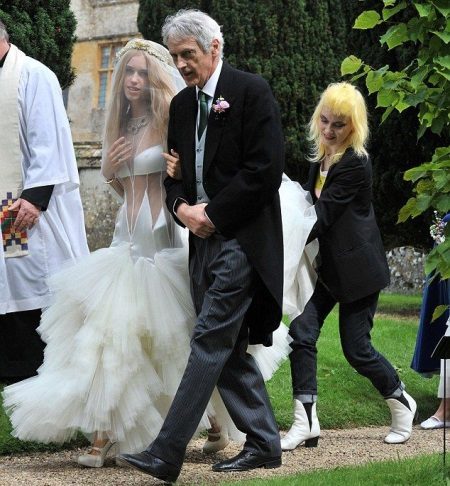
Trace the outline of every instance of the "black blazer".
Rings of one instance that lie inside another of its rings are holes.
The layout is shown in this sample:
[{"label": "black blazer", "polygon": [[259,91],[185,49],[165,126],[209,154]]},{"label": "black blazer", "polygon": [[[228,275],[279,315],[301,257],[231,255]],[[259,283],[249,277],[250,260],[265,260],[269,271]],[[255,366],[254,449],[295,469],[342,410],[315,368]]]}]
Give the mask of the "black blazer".
[{"label": "black blazer", "polygon": [[339,302],[348,303],[362,298],[380,290],[389,284],[390,274],[380,233],[375,218],[372,202],[372,166],[369,158],[357,156],[352,149],[348,149],[340,160],[330,168],[319,199],[315,197],[314,188],[320,164],[316,163],[311,165],[307,184],[305,187],[312,195],[318,219],[309,236],[308,242],[318,237],[321,263],[318,270],[319,278]]},{"label": "black blazer", "polygon": [[[259,76],[234,69],[224,62],[213,101],[222,96],[231,106],[223,113],[217,114],[211,109],[206,135],[203,174],[203,184],[210,201],[205,211],[220,233],[237,239],[256,271],[257,277],[255,297],[246,317],[246,321],[250,328],[250,343],[271,344],[271,333],[278,327],[282,314],[283,268],[283,249],[281,215],[278,192],[284,165],[284,144],[278,107],[267,83]],[[194,205],[196,201],[195,166],[195,136],[197,109],[196,89],[189,87],[177,94],[171,102],[168,135],[168,149],[175,149],[180,155],[182,171],[182,182],[166,177],[165,184],[167,195],[166,202],[169,210],[180,224],[172,210],[176,198],[182,198]],[[194,245],[190,243],[190,252],[194,252]]]}]

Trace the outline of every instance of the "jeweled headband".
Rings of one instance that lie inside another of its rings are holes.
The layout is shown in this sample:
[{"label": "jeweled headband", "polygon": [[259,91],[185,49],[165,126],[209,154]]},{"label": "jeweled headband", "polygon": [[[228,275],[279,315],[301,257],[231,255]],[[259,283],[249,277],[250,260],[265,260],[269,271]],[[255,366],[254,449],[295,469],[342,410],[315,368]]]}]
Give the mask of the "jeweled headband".
[{"label": "jeweled headband", "polygon": [[155,42],[148,40],[137,38],[130,40],[126,45],[117,52],[116,57],[116,62],[118,62],[123,56],[127,52],[131,50],[140,50],[144,51],[150,55],[154,57],[165,64],[173,67],[173,62],[169,53],[167,49],[163,46]]}]

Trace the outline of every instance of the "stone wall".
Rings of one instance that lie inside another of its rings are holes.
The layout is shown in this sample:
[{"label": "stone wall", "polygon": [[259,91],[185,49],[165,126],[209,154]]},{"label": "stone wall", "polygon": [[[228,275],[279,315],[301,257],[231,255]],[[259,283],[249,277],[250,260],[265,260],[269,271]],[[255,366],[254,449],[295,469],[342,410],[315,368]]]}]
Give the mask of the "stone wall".
[{"label": "stone wall", "polygon": [[424,265],[426,253],[419,249],[407,246],[392,249],[386,253],[391,276],[391,284],[385,291],[393,293],[410,294],[421,293],[425,278]]},{"label": "stone wall", "polygon": [[114,37],[122,33],[137,32],[137,17],[139,6],[139,0],[71,0],[71,8],[77,20],[76,36],[78,41],[83,41],[101,37]]},{"label": "stone wall", "polygon": [[[76,143],[75,145],[81,184],[80,190],[85,214],[85,221],[90,251],[109,246],[114,229],[115,216],[121,201],[104,181],[100,173],[101,148],[100,143]],[[411,294],[421,293],[424,280],[424,261],[426,253],[412,247],[399,247],[386,252],[391,275],[391,285],[385,290],[392,293]]]},{"label": "stone wall", "polygon": [[100,172],[101,156],[101,147],[100,143],[87,143],[83,144],[75,144],[75,148],[80,178],[80,191],[84,209],[86,230],[89,247],[91,251],[101,248],[110,246],[114,228],[115,216],[121,202],[109,185],[104,182],[104,179]]}]

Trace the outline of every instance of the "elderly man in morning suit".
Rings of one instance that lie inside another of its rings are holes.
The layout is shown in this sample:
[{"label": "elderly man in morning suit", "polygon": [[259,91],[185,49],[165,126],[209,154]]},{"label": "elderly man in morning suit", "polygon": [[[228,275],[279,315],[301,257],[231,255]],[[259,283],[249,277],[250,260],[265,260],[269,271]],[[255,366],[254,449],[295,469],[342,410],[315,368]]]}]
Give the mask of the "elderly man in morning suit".
[{"label": "elderly man in morning suit", "polygon": [[159,435],[145,451],[139,454],[121,456],[121,460],[157,478],[171,482],[178,477],[187,447],[216,385],[236,426],[247,435],[243,449],[237,456],[212,466],[214,471],[243,471],[259,467],[273,468],[281,466],[281,450],[278,430],[262,377],[253,358],[246,351],[248,343],[271,344],[272,333],[279,325],[282,313],[283,249],[281,217],[278,192],[284,164],[283,138],[278,107],[268,85],[261,77],[234,69],[221,59],[223,40],[219,25],[205,13],[185,9],[166,19],[163,29],[163,38],[179,71],[188,86],[173,99],[170,111],[168,147],[173,157],[181,160],[182,180],[166,178],[167,204],[177,222],[189,229],[191,290],[198,317],[192,336],[190,357],[179,388]]}]

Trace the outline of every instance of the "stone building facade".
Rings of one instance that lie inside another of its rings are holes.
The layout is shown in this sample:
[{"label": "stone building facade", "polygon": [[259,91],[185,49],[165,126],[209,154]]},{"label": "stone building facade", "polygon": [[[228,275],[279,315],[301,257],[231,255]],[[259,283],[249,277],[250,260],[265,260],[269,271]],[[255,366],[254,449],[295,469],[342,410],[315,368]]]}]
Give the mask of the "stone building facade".
[{"label": "stone building facade", "polygon": [[115,54],[132,37],[142,37],[137,28],[138,0],[71,0],[71,8],[77,20],[76,37],[72,58],[72,65],[75,71],[76,78],[68,93],[67,110],[76,152],[81,184],[81,193],[85,214],[85,220],[89,246],[93,250],[110,245],[113,231],[115,215],[119,202],[105,183],[100,173],[101,155],[101,142],[104,125],[106,104],[108,99]]},{"label": "stone building facade", "polygon": [[67,110],[71,123],[73,140],[77,143],[96,142],[101,140],[102,136],[106,102],[108,101],[111,76],[116,51],[132,37],[141,37],[137,27],[137,18],[139,2],[135,0],[71,0],[71,8],[77,20],[76,39],[72,57],[72,65],[75,71],[76,78],[69,90]]}]

